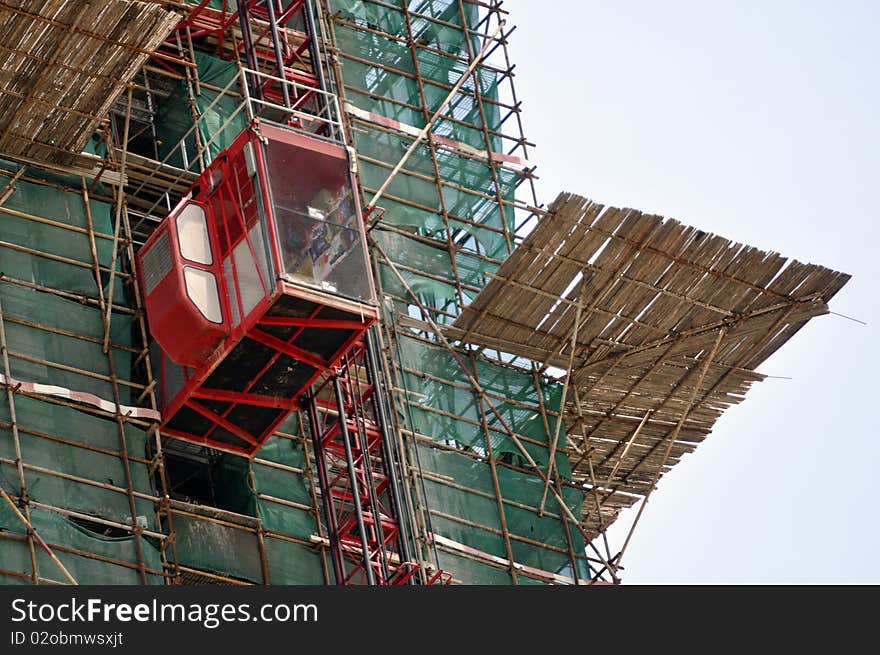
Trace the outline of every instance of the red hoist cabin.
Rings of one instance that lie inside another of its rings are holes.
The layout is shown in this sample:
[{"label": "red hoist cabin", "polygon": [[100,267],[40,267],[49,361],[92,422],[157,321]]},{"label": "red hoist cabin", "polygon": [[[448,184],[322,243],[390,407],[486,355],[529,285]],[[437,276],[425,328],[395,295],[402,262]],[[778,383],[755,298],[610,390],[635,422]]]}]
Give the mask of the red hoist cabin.
[{"label": "red hoist cabin", "polygon": [[150,329],[155,341],[152,355],[162,406],[163,432],[182,439],[251,457],[298,405],[296,400],[359,339],[378,316],[361,214],[347,151],[341,144],[255,121],[201,175],[188,194],[162,222],[136,256]]}]

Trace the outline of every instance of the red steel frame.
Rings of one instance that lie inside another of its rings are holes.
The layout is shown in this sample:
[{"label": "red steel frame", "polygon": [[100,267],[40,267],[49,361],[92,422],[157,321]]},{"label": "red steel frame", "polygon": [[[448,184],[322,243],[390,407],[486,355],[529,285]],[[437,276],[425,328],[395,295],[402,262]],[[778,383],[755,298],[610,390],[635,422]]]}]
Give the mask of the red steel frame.
[{"label": "red steel frame", "polygon": [[[383,432],[376,420],[377,413],[372,403],[376,391],[366,372],[365,341],[360,339],[343,357],[332,375],[325,377],[309,394],[307,401],[329,539],[338,584],[349,585],[363,584],[396,585],[410,584],[420,567],[419,563],[401,558],[399,512],[389,488],[392,463],[387,461],[387,449],[383,448]],[[448,584],[452,577],[442,570],[427,576],[427,584]],[[337,397],[343,398],[341,408]]]},{"label": "red steel frame", "polygon": [[[320,84],[311,64],[303,56],[310,48],[312,40],[306,29],[305,12],[309,10],[306,0],[248,0],[239,2],[236,9],[232,9],[230,0],[224,0],[220,8],[208,7],[209,0],[202,0],[199,4],[192,7],[163,44],[153,62],[168,71],[178,73],[168,61],[176,62],[180,66],[191,65],[178,52],[178,38],[182,42],[209,37],[216,38],[216,51],[220,57],[231,58],[225,51],[227,37],[239,22],[242,6],[246,16],[261,22],[259,31],[251,36],[252,41],[250,51],[260,71],[273,76],[277,74],[277,62],[272,41],[271,27],[265,1],[275,1],[279,7],[275,17],[276,28],[283,57],[281,62],[285,79],[310,88],[319,88]],[[300,110],[316,97],[316,93],[297,87],[289,87],[295,96],[290,108]],[[278,83],[271,79],[266,79],[259,84],[261,93],[269,100],[281,104],[282,93],[277,89]],[[246,46],[243,40],[234,38],[229,49],[237,56],[245,52]]]},{"label": "red steel frame", "polygon": [[[293,396],[296,390],[291,390],[291,397],[278,397],[256,394],[250,391],[262,374],[283,354],[316,366],[317,370],[302,387],[308,388],[324,373],[335,365],[343,355],[338,355],[331,361],[323,360],[304,350],[295,347],[292,343],[303,329],[310,327],[321,328],[352,328],[354,322],[311,318],[263,317],[248,321],[250,329],[239,327],[230,338],[230,348],[218,353],[197,369],[184,368],[186,382],[167,407],[163,409],[163,417],[172,417],[185,405],[215,424],[208,431],[198,436],[163,425],[162,432],[171,436],[251,458],[267,438],[300,406]],[[274,350],[275,354],[263,368],[247,382],[244,391],[232,391],[205,387],[204,382],[222,361],[224,356],[246,336]],[[252,435],[228,421],[227,416],[237,404],[285,410],[259,435]],[[299,328],[290,339],[283,341],[260,330],[258,325],[285,325]],[[242,448],[213,439],[211,435],[220,426],[252,445],[252,448]],[[230,407],[218,415],[197,401],[212,400],[231,403]],[[364,331],[377,317],[368,311],[364,313],[365,321],[354,323]],[[295,289],[286,283],[280,282],[281,293],[298,296],[300,289]],[[343,351],[362,336],[362,332],[354,332],[340,350]],[[165,362],[163,358],[160,374],[165,380]],[[267,309],[271,302],[264,300],[259,304]],[[318,312],[323,306],[319,305],[313,314]],[[337,305],[328,301],[331,306]]]}]

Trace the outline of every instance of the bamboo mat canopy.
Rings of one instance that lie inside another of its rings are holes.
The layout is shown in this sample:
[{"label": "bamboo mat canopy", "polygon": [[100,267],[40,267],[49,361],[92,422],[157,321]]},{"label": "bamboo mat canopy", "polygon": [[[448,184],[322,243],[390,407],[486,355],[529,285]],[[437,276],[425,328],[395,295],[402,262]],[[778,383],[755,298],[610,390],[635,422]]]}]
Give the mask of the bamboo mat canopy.
[{"label": "bamboo mat canopy", "polygon": [[119,96],[153,51],[171,32],[182,16],[168,9],[168,3],[115,0],[0,0],[0,152],[64,165],[78,162],[77,157]]},{"label": "bamboo mat canopy", "polygon": [[588,489],[584,510],[585,527],[594,537],[615,520],[619,512],[650,493],[659,478],[707,436],[724,409],[742,401],[751,384],[765,377],[754,370],[812,318],[828,312],[827,302],[850,279],[848,275],[733,242],[672,220],[629,209],[610,208],[566,192],[553,202],[549,213],[513,252],[470,306],[466,307],[447,333],[448,337],[529,358],[542,366],[564,369],[569,387],[565,407],[567,444],[580,454],[571,456],[572,478]]}]

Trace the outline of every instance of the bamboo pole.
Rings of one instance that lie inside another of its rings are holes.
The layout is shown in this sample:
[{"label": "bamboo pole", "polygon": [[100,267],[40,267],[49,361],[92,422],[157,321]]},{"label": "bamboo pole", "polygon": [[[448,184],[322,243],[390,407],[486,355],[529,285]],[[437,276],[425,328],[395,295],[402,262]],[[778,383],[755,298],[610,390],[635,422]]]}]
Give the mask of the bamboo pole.
[{"label": "bamboo pole", "polygon": [[[10,413],[10,418],[12,426],[13,441],[15,456],[14,464],[18,473],[19,489],[19,494],[23,501],[26,518],[29,522],[30,512],[27,500],[28,496],[23,461],[13,387],[8,382],[5,386]],[[0,304],[0,349],[2,356],[4,369],[7,381],[11,379],[11,368],[9,360],[8,347],[6,336],[4,314],[1,302]],[[38,584],[39,573],[34,544],[34,536],[28,531],[28,538],[29,554],[31,562],[33,584]]]},{"label": "bamboo pole", "polygon": [[[517,436],[511,429],[504,418],[471,374],[458,353],[449,343],[426,309],[393,263],[378,243],[372,240],[372,245],[389,267],[403,287],[411,296],[413,301],[420,309],[441,343],[450,353],[458,365],[472,384],[475,391],[486,403],[519,451],[541,480],[546,482],[547,478],[539,466]],[[575,527],[581,532],[588,544],[592,546],[592,541],[580,522],[571,511],[556,490],[551,489],[561,508]],[[613,579],[617,582],[616,568],[599,553],[593,545],[594,550],[612,575]]]},{"label": "bamboo pole", "polygon": [[[115,218],[112,253],[109,277],[107,296],[112,304],[119,244],[119,235],[121,227],[125,191],[120,187],[117,191],[117,199],[115,211]],[[124,179],[127,158],[132,100],[132,89],[128,88],[122,147],[122,154],[120,166],[120,178]],[[105,354],[109,351],[110,328],[112,313],[109,309],[104,312],[104,345],[103,350]]]},{"label": "bamboo pole", "polygon": [[[577,463],[572,466],[573,475],[576,472],[579,465],[585,458],[588,464],[588,470],[590,482],[594,491],[590,494],[595,500],[599,531],[602,536],[607,560],[611,561],[612,558],[610,546],[608,541],[601,511],[601,504],[598,498],[598,486],[592,462],[592,447],[590,443],[590,437],[583,428],[583,424],[581,422],[581,436],[584,453]],[[574,391],[575,408],[578,416],[582,418],[583,414],[579,391],[576,385]],[[577,422],[570,430],[578,428]]]},{"label": "bamboo pole", "polygon": [[[438,162],[435,143],[431,134],[427,133],[427,145],[429,149],[434,175],[433,183],[437,186],[441,218],[442,217],[444,224],[448,258],[449,257],[459,303],[464,305],[464,297],[462,291],[462,284],[456,256],[456,251],[452,238],[452,230],[450,224],[448,210],[442,187],[442,179]],[[403,3],[403,12],[406,26],[411,59],[415,71],[420,100],[422,117],[426,124],[431,120],[421,72],[421,66],[418,56],[415,39],[412,29],[411,14],[408,5]]]},{"label": "bamboo pole", "polygon": [[678,436],[682,426],[687,419],[694,405],[699,388],[701,387],[710,364],[714,357],[728,329],[726,325],[719,328],[717,337],[710,352],[705,359],[698,381],[694,386],[688,403],[669,439],[667,447],[662,460],[655,473],[640,506],[636,516],[627,534],[622,547],[614,559],[615,565],[619,567],[622,557],[626,550],[651,495],[656,488],[657,483]]},{"label": "bamboo pole", "polygon": [[[168,537],[160,540],[160,555],[164,566],[171,569],[170,575],[175,582],[179,580],[179,565],[173,519],[170,513],[162,513],[170,499],[162,441],[158,422],[152,422],[146,433],[152,436],[152,442],[148,439],[148,451],[156,461],[156,470],[158,474],[160,498],[156,510],[156,516],[161,529],[163,515],[167,523]],[[132,284],[135,309],[135,319],[142,345],[147,349],[148,337],[139,284]],[[144,366],[148,383],[141,396],[148,395],[151,409],[158,410],[159,406],[155,393],[156,379],[153,375],[150,357],[145,357]],[[134,249],[132,243],[132,232],[127,210],[122,214],[124,231],[126,238],[126,247],[129,261],[135,261]],[[169,566],[167,550],[169,545],[171,550],[171,562]]]},{"label": "bamboo pole", "polygon": [[[425,137],[432,129],[434,124],[458,92],[470,74],[474,71],[488,51],[492,43],[491,39],[488,39],[478,54],[472,61],[464,73],[452,88],[447,96],[437,109],[379,188],[364,208],[364,216],[369,216],[375,208],[377,203],[381,198],[391,182]],[[493,34],[492,39],[499,33],[505,24],[502,20]],[[375,225],[374,221],[368,229]]]},{"label": "bamboo pole", "polygon": [[15,183],[23,176],[27,169],[27,166],[21,166],[10,179],[9,181],[0,192],[0,207],[2,207],[15,191]]},{"label": "bamboo pole", "polygon": [[[560,402],[560,414],[565,411],[567,395],[571,379],[574,356],[577,349],[577,338],[581,320],[583,293],[584,285],[579,291],[579,301],[576,307],[575,320],[571,332],[571,340],[568,364]],[[557,420],[553,439],[550,448],[547,476],[542,493],[539,509],[539,515],[543,515],[546,499],[550,484],[550,479],[556,469],[555,458],[558,442],[561,432],[561,428],[564,421],[561,415]]]},{"label": "bamboo pole", "polygon": [[[473,64],[468,70],[473,82],[475,98],[480,118],[480,128],[485,146],[487,158],[487,164],[492,176],[495,199],[498,207],[508,253],[513,252],[514,244],[508,223],[503,200],[502,186],[499,181],[497,166],[492,157],[492,145],[481,87],[481,81],[475,66]],[[468,37],[464,41],[469,58],[478,63],[483,60],[491,54],[489,47],[498,36],[500,43],[505,43],[506,36],[503,31],[505,21],[499,14],[495,14],[499,23],[491,37],[486,37],[486,42],[475,58],[471,41]],[[468,25],[468,19],[464,7],[463,0],[458,0],[459,13],[462,25]],[[491,51],[499,46],[497,42]]]},{"label": "bamboo pole", "polygon": [[17,517],[27,529],[27,534],[32,536],[55,564],[67,579],[71,585],[77,585],[78,583],[48,545],[42,538],[30,522],[18,508],[13,500],[2,486],[0,486],[0,494],[13,511]]},{"label": "bamboo pole", "polygon": [[[507,558],[509,562],[509,572],[513,585],[518,584],[518,573],[514,565],[515,561],[511,543],[512,536],[508,527],[502,492],[500,487],[494,451],[488,429],[488,423],[482,397],[479,401],[480,421],[487,455],[486,459],[489,465],[493,488],[501,526],[501,533],[507,554]],[[473,368],[474,379],[478,381],[478,371],[472,356],[471,361]],[[429,512],[435,513],[435,510],[429,510]]]}]

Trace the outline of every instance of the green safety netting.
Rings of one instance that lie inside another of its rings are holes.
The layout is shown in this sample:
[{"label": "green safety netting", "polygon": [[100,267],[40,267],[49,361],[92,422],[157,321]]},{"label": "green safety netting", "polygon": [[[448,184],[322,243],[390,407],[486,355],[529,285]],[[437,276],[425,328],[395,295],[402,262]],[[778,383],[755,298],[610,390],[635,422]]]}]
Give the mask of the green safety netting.
[{"label": "green safety netting", "polygon": [[[263,583],[263,577],[258,538],[254,532],[193,517],[176,515],[174,521],[174,527],[177,538],[177,555],[179,564],[257,583]],[[266,535],[264,541],[269,579],[272,584],[324,584],[323,565],[320,554],[312,547],[292,542],[276,536]]]},{"label": "green safety netting", "polygon": [[[550,445],[557,418],[548,415],[546,428],[538,406],[534,379],[531,375],[481,360],[470,370],[490,398],[498,415],[484,403],[482,407],[463,370],[447,350],[400,334],[397,351],[407,402],[406,412],[413,429],[442,443],[483,455],[487,453],[484,420],[494,455],[528,469],[528,462],[504,426],[509,427],[535,462],[546,472]],[[441,475],[425,479],[428,507],[459,519],[436,515],[431,520],[435,532],[466,545],[499,557],[507,558],[500,515],[489,463],[469,456],[420,445],[418,460],[421,469]],[[570,572],[569,538],[572,550],[578,556],[583,555],[584,542],[579,532],[571,529],[567,536],[557,499],[550,493],[545,508],[548,513],[540,517],[538,508],[544,485],[537,475],[499,466],[497,473],[502,498],[506,501],[504,514],[510,534],[534,541],[538,544],[512,539],[511,544],[515,561],[551,572]],[[561,384],[543,386],[545,408],[551,412],[558,411],[561,399]],[[563,486],[561,494],[570,510],[577,516],[584,499],[583,492]],[[570,464],[565,454],[557,453],[555,459],[558,472],[563,479],[570,476]],[[558,447],[565,447],[565,434],[561,432]],[[448,477],[455,486],[439,481]]]},{"label": "green safety netting", "polygon": [[[99,535],[78,525],[60,514],[34,507],[30,511],[30,520],[39,535],[48,543],[62,546],[113,560],[124,564],[98,560],[57,549],[52,550],[79,584],[113,585],[141,584],[140,574],[135,567],[140,564],[134,536],[116,538]],[[0,568],[30,575],[32,566],[27,542],[2,538],[0,542]],[[36,547],[36,553],[39,576],[65,583],[66,578],[57,566],[41,548]],[[26,528],[5,503],[0,508],[0,531],[17,535],[27,535]],[[144,566],[155,571],[162,571],[160,552],[147,540],[141,539]],[[20,578],[0,573],[0,584],[28,584]],[[160,574],[147,573],[148,584],[163,585],[163,578]]]},{"label": "green safety netting", "polygon": [[[537,398],[534,379],[532,375],[478,359],[476,369],[469,369],[470,375],[475,375],[503,420],[504,425],[488,404],[481,404],[469,381],[467,374],[447,349],[400,333],[397,340],[397,353],[407,397],[411,398],[406,411],[411,412],[415,430],[440,441],[454,441],[465,446],[485,447],[485,436],[481,427],[481,420],[485,415],[492,447],[496,453],[522,454],[508,434],[504,424],[515,434],[535,461],[545,467],[548,461],[548,439]],[[544,385],[544,404],[549,413],[557,411],[561,397],[561,385]],[[564,476],[568,471],[567,457],[557,452],[556,465]],[[555,430],[556,417],[547,415],[551,436]],[[564,432],[558,444],[564,446]],[[525,403],[528,407],[522,407],[514,402]]]},{"label": "green safety netting", "polygon": [[229,525],[187,515],[175,514],[173,518],[176,543],[177,559],[180,565],[213,572],[257,583],[263,580],[258,538],[254,532]]},{"label": "green safety netting", "polygon": [[438,564],[441,569],[450,572],[455,580],[465,584],[478,585],[510,585],[513,581],[509,571],[503,568],[469,558],[465,556],[455,554],[443,549],[438,550]]},{"label": "green safety netting", "polygon": [[[100,266],[108,270],[112,262],[114,208],[108,203],[90,199],[87,209],[82,195],[52,186],[17,180],[14,191],[0,208],[0,241],[10,245],[0,245],[2,256],[1,272],[11,277],[94,298],[98,298],[98,289],[94,274],[90,240],[87,233],[74,231],[20,216],[17,212],[84,229],[88,228],[89,213],[95,233],[95,245]],[[121,304],[125,302],[123,284],[118,277],[114,284],[114,301]],[[21,246],[46,253],[37,255],[17,250],[13,246]],[[7,175],[0,175],[0,188],[4,188],[12,179]],[[106,295],[109,282],[109,271],[101,274]],[[117,271],[121,270],[121,255],[117,260]]]},{"label": "green safety netting", "polygon": [[[114,453],[120,453],[120,438],[116,423],[65,406],[49,404],[40,400],[17,394],[14,399],[23,463],[36,469],[24,468],[28,495],[31,499],[51,505],[128,524],[131,520],[125,469],[121,457],[94,450],[100,449]],[[14,461],[16,457],[6,394],[0,400],[0,457]],[[133,491],[150,496],[153,492],[148,466],[131,460],[130,465]],[[141,429],[125,424],[126,446],[131,457],[146,458],[146,435]],[[0,482],[9,493],[18,494],[18,474],[14,463],[2,463]],[[147,498],[136,498],[135,503],[137,515],[152,529],[157,529],[153,502]],[[124,490],[118,491],[96,486],[105,484]],[[77,476],[86,481],[77,481],[65,476]],[[55,475],[41,469],[59,473]]]},{"label": "green safety netting", "polygon": [[[115,423],[64,406],[54,405],[22,395],[15,395],[15,405],[26,488],[32,501],[126,524],[131,524],[131,511],[126,488],[126,476],[121,458],[96,449],[117,453],[120,449],[119,436]],[[78,524],[62,515],[32,505],[30,518],[41,536],[48,542],[133,564],[139,563],[133,536],[114,538],[101,535],[102,526],[94,524],[94,530]],[[81,584],[133,584],[141,582],[135,569],[60,551],[56,553]],[[3,395],[0,406],[0,454],[6,461],[0,464],[0,483],[12,496],[19,493],[18,469],[12,462],[16,457],[7,398]],[[0,539],[0,556],[6,569],[30,573],[30,563],[27,546],[20,542]],[[150,476],[147,465],[132,461],[130,467],[133,490],[147,496],[152,495]],[[125,425],[126,445],[131,455],[143,458],[146,453],[146,436],[142,430]],[[135,510],[139,523],[152,530],[157,529],[153,502],[147,498],[136,498]],[[5,504],[0,510],[0,531],[26,535],[26,529]],[[142,540],[145,565],[155,570],[162,570],[159,552],[146,540]],[[64,578],[52,562],[40,551],[38,564],[42,576],[60,580]],[[152,584],[162,584],[161,576],[149,575]],[[121,490],[114,490],[95,485],[111,485]],[[3,583],[15,580],[11,576],[4,579]]]},{"label": "green safety netting", "polygon": [[[444,220],[436,183],[405,173],[400,173],[392,181],[381,203],[385,211],[382,223],[398,228],[395,232],[378,230],[372,234],[386,254],[395,264],[408,285],[425,306],[458,315],[461,302],[457,297],[457,289],[461,286],[464,303],[470,302],[487,281],[486,274],[494,272],[509,252],[500,206],[495,201],[447,187],[443,190],[447,216]],[[385,143],[399,140],[385,133],[358,133],[358,151],[363,147],[372,153],[369,157],[395,163],[406,148],[405,142],[394,148],[383,148],[385,153],[375,151]],[[378,189],[390,173],[387,168],[360,160],[361,182],[369,189]],[[383,262],[378,266],[384,291],[409,301],[409,293]],[[438,155],[438,166],[444,179],[453,179],[457,172],[449,171],[448,158]],[[468,186],[483,189],[492,189],[490,176],[479,181],[469,182]],[[503,213],[511,234],[513,228],[513,211],[507,207]],[[407,164],[430,165],[418,159],[420,152],[419,148]],[[475,162],[455,156],[460,167],[471,167]],[[506,194],[508,200],[513,200],[512,186]],[[438,315],[436,319],[448,322],[452,320]],[[451,218],[449,213],[471,222]],[[408,233],[423,239],[410,238]],[[425,243],[424,238],[437,244]]]},{"label": "green safety netting", "polygon": [[[35,166],[28,166],[27,171],[29,176],[57,185],[58,184],[76,188],[82,183],[82,176],[70,174],[64,174],[53,171],[36,168]],[[96,132],[87,142],[82,152],[103,159],[107,153],[107,146],[102,135]],[[0,158],[0,170],[15,172],[22,166],[13,161]],[[96,195],[106,195],[107,189],[103,183],[99,181],[97,183],[93,182],[94,188],[89,191]]]},{"label": "green safety netting", "polygon": [[[324,580],[321,556],[311,547],[284,540],[282,536],[294,537],[304,541],[317,532],[313,511],[289,505],[284,500],[313,508],[313,501],[305,473],[292,472],[289,468],[304,470],[305,458],[300,442],[274,434],[257,454],[257,458],[289,467],[284,469],[233,455],[225,455],[212,470],[219,507],[242,514],[260,517],[263,529],[270,533],[264,537],[269,578],[273,584],[322,584]],[[230,575],[254,582],[262,582],[263,578],[257,538],[253,532],[189,517],[175,517],[178,561],[183,565]],[[280,431],[290,434],[296,434],[296,416],[281,426]],[[249,474],[252,469],[255,488],[250,485]]]},{"label": "green safety netting", "polygon": [[[109,357],[102,350],[104,326],[99,308],[85,305],[52,294],[10,284],[0,284],[0,301],[5,319],[4,324],[10,356],[11,376],[17,380],[54,385],[77,391],[87,392],[112,402],[113,394],[112,382],[94,376],[111,376]],[[113,360],[118,378],[122,381],[117,385],[121,404],[130,404],[131,388],[124,383],[131,378],[133,316],[114,314],[110,334]],[[72,368],[87,372],[76,372]]]},{"label": "green safety netting", "polygon": [[315,585],[324,584],[322,556],[313,548],[296,543],[273,537],[267,537],[265,541],[266,546],[269,577],[272,584],[310,584]]},{"label": "green safety netting", "polygon": [[[566,531],[562,510],[553,493],[548,493],[544,517],[538,514],[544,483],[532,469],[505,427],[509,427],[534,461],[547,473],[550,445],[557,418],[548,415],[545,427],[532,375],[478,359],[474,373],[500,416],[479,401],[460,365],[442,348],[399,334],[397,355],[406,399],[405,415],[414,430],[443,444],[479,455],[486,455],[486,425],[493,452],[499,459],[524,470],[496,466],[499,488],[504,504],[504,515],[511,538],[511,548],[516,562],[545,571],[574,577],[569,547],[577,559],[577,575],[582,579],[588,577],[582,534],[573,527]],[[417,465],[429,473],[423,484],[434,532],[470,547],[507,560],[507,552],[502,533],[501,515],[489,464],[481,459],[419,444]],[[450,569],[457,579],[470,583],[509,583],[509,574],[489,565],[458,556],[454,560],[462,567]],[[579,516],[585,498],[582,491],[562,485],[560,493],[572,515]],[[545,409],[553,413],[559,411],[562,385],[554,384],[543,387]],[[568,456],[557,452],[554,463],[562,481],[571,477]],[[449,565],[451,554],[440,551],[441,566]],[[565,432],[561,430],[558,447],[565,448]]]},{"label": "green safety netting", "polygon": [[[241,99],[236,95],[226,95],[211,89],[207,85],[223,89],[232,82],[229,91],[235,94],[239,93],[238,85],[233,82],[238,76],[238,63],[225,61],[196,50],[195,57],[200,84],[200,93],[195,96],[195,109],[199,115],[198,126],[199,142],[207,148],[205,155],[206,165],[233,141],[247,125],[246,115],[241,109]],[[189,132],[195,123],[187,82],[183,79],[175,88],[166,100],[158,107],[155,123],[160,158],[175,166],[198,170],[198,166],[194,164],[197,154],[195,131]]]},{"label": "green safety netting", "polygon": [[[431,526],[435,533],[494,556],[508,559],[498,505],[489,465],[458,453],[420,446],[419,458],[422,469],[443,477],[426,477],[424,483],[427,504],[432,509]],[[561,512],[554,495],[548,495],[544,516],[539,516],[537,507],[542,493],[543,484],[539,477],[497,465],[496,471],[514,558],[516,562],[545,571],[571,576],[571,557],[568,551],[570,538],[572,551],[578,560],[578,576],[587,577],[583,537],[572,527],[567,534],[561,518]],[[563,487],[562,495],[572,512],[577,512],[584,501],[582,492]]]},{"label": "green safety netting", "polygon": [[[54,385],[113,401],[111,371],[108,355],[102,352],[104,326],[99,307],[13,283],[12,279],[97,300],[99,296],[88,230],[89,218],[95,231],[95,248],[100,266],[111,267],[114,206],[91,198],[87,207],[81,194],[58,187],[58,182],[76,183],[29,166],[28,174],[44,179],[46,183],[16,180],[13,192],[0,209],[0,237],[2,254],[0,269],[10,280],[0,285],[11,376],[17,380]],[[27,495],[35,502],[125,524],[132,521],[118,428],[116,422],[68,407],[17,394],[14,398]],[[47,541],[137,565],[134,537],[110,538],[99,524],[79,524],[58,513],[32,506],[33,523]],[[116,370],[120,403],[131,402],[132,330],[132,316],[113,313],[110,332],[111,352]],[[73,554],[57,552],[79,582],[109,584],[137,583],[141,580],[134,569]],[[14,496],[20,491],[8,396],[0,397],[0,448],[0,484]],[[147,465],[130,461],[132,490],[147,497],[135,499],[136,519],[150,529],[157,530],[151,478]],[[26,544],[4,538],[0,543],[0,558],[7,569],[30,574],[30,561]],[[130,456],[146,458],[146,434],[127,423],[123,429]],[[26,533],[11,511],[0,515],[0,530],[16,534]],[[142,540],[146,566],[161,571],[160,553],[146,540]],[[41,575],[55,579],[64,579],[42,551],[38,555]],[[114,283],[114,303],[126,306],[125,281],[119,276]],[[108,293],[109,273],[104,272],[100,283]],[[162,576],[150,575],[151,583],[162,584]],[[0,176],[0,186],[6,186],[11,176]],[[116,269],[122,271],[124,262],[120,253]],[[5,575],[4,583],[20,579]],[[47,221],[80,229],[71,230]],[[24,252],[23,247],[41,252]]]},{"label": "green safety netting", "polygon": [[[261,494],[311,507],[313,503],[308,480],[305,475],[255,462],[253,468],[256,490]],[[259,513],[264,526],[268,530],[307,539],[316,532],[315,516],[306,510],[262,498],[257,501]],[[275,436],[268,441],[258,453],[258,457],[301,470],[305,468],[305,459],[301,444],[285,438]]]},{"label": "green safety netting", "polygon": [[[433,113],[468,67],[468,53],[458,2],[410,2],[410,12],[425,13],[421,16],[412,16],[413,38],[433,48],[416,50],[418,70],[423,82],[421,91],[416,76],[416,64],[406,40],[398,41],[373,33],[338,24],[333,28],[337,44],[343,52],[343,75],[345,83],[355,88],[346,92],[348,99],[360,107],[417,127],[424,126],[424,114],[419,108],[423,91],[428,112]],[[451,115],[463,124],[442,118],[434,124],[436,134],[482,148],[486,147],[479,107],[472,96],[460,94],[450,104]],[[370,2],[352,2],[333,0],[330,11],[339,11],[342,18],[397,36],[406,37],[405,17],[402,11]],[[498,76],[494,71],[481,67],[476,71],[481,93],[490,101],[483,106],[488,130],[498,130],[501,112],[491,101],[497,99]],[[477,20],[478,7],[464,3],[467,22],[473,25]],[[474,55],[480,48],[479,37],[472,34],[470,46]],[[465,92],[474,92],[473,81],[470,77],[462,87]],[[493,151],[499,149],[498,137],[492,136]],[[446,24],[431,19],[442,19]]]},{"label": "green safety netting", "polygon": [[[419,456],[423,470],[442,473],[444,481],[426,477],[425,486],[429,506],[447,516],[433,515],[431,520],[434,531],[456,541],[499,557],[507,558],[498,505],[489,465],[459,453],[421,447]],[[548,498],[544,516],[539,516],[537,508],[543,488],[543,482],[536,476],[498,466],[496,470],[502,497],[505,501],[504,512],[515,561],[547,571],[558,572],[571,565],[566,532],[560,519],[558,503],[551,494]],[[579,491],[563,489],[563,497],[570,509],[577,509],[584,498]],[[584,545],[581,538],[573,544],[575,552]],[[531,544],[516,537],[537,541],[542,545]],[[516,505],[526,505],[528,509]]]},{"label": "green safety netting", "polygon": [[[386,211],[382,222],[411,234],[438,241],[436,249],[406,235],[375,232],[375,236],[423,305],[456,315],[462,302],[469,303],[511,249],[509,235],[515,228],[513,209],[497,201],[512,202],[519,174],[501,168],[493,172],[486,162],[438,148],[435,162],[427,145],[417,147],[401,172],[392,179],[381,203]],[[425,119],[415,65],[408,45],[337,23],[334,33],[342,54],[346,98],[361,109],[417,127],[423,127]],[[412,136],[389,132],[358,120],[355,133],[361,179],[366,199],[385,182],[392,168],[412,144]],[[477,101],[469,95],[458,94],[447,111],[461,123],[442,118],[435,123],[433,133],[479,149],[497,151],[502,147],[499,136],[485,133]],[[419,49],[417,55],[427,109],[432,114],[467,67],[466,63],[437,52]],[[406,35],[402,13],[367,2],[338,2],[333,5],[348,19]],[[418,17],[413,22],[414,33],[431,45],[467,57],[462,30]],[[478,71],[488,131],[499,130],[500,113],[492,101],[498,99],[496,72],[480,67]],[[410,9],[461,25],[458,2],[410,3]],[[408,294],[395,275],[381,262],[378,267],[383,290],[408,300]],[[466,4],[469,20],[476,20],[476,8]],[[449,323],[452,318],[439,314],[434,319]],[[462,88],[473,91],[470,79]],[[435,182],[438,172],[443,184]]]}]

